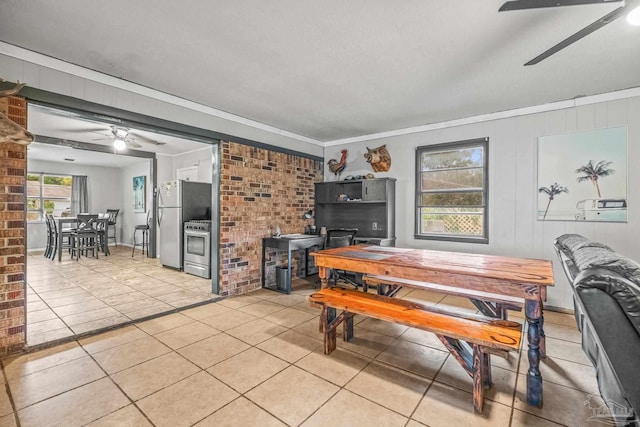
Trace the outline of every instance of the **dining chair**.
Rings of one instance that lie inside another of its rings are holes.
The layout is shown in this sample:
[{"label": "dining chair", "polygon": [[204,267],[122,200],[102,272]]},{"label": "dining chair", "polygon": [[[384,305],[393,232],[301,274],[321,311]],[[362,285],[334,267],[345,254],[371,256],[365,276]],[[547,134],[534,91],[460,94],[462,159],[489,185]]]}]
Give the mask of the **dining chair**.
[{"label": "dining chair", "polygon": [[106,247],[108,238],[107,234],[106,225],[103,218],[107,218],[107,214],[98,214],[98,219],[101,220],[97,222],[96,226],[98,237],[98,244],[99,250],[106,254]]},{"label": "dining chair", "polygon": [[72,245],[71,238],[71,231],[68,229],[62,230],[58,230],[56,221],[53,215],[49,214],[45,214],[45,220],[47,228],[47,248],[44,255],[53,260],[55,259],[57,252],[59,241],[59,239],[62,239],[62,248],[70,250]]},{"label": "dining chair", "polygon": [[[150,227],[151,216],[150,215],[150,211],[147,211],[146,224],[136,225],[134,228],[133,237],[133,241],[132,258],[134,255],[136,246],[142,246],[142,253],[144,256],[145,247],[147,247],[147,256],[148,254],[148,234]],[[136,243],[136,231],[142,231],[142,243]]]},{"label": "dining chair", "polygon": [[98,259],[98,251],[100,248],[98,226],[98,215],[94,214],[80,214],[77,216],[78,220],[78,227],[71,232],[72,245],[71,248],[71,256],[73,260],[74,255],[76,255],[76,260],[79,260],[81,254],[87,255],[89,250],[91,250],[94,257]]},{"label": "dining chair", "polygon": [[117,234],[116,223],[117,217],[119,213],[119,209],[107,209],[106,212],[109,218],[108,225],[109,225],[108,230],[114,229],[113,230],[113,235],[111,236],[106,236],[107,240],[107,244],[109,239],[113,239],[114,242],[117,248],[117,237],[116,239]]},{"label": "dining chair", "polygon": [[54,232],[51,226],[50,215],[45,213],[45,222],[47,234],[46,243],[46,247],[43,255],[48,258],[52,258],[52,252],[54,249],[54,245],[55,237]]}]

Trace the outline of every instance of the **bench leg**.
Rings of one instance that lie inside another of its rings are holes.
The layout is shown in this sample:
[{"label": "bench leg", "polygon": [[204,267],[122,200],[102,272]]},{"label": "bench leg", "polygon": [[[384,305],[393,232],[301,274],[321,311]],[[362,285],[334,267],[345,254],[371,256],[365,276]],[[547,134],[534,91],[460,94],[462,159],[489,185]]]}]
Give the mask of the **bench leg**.
[{"label": "bench leg", "polygon": [[354,325],[353,321],[354,315],[353,313],[345,313],[345,318],[343,322],[343,340],[346,342],[350,341],[353,337],[354,335]]},{"label": "bench leg", "polygon": [[334,326],[333,329],[330,325],[336,316],[336,312],[335,308],[328,307],[324,305],[321,314],[321,322],[323,335],[324,347],[324,354],[328,355],[336,349],[336,329]]},{"label": "bench leg", "polygon": [[474,412],[478,413],[482,413],[483,409],[485,384],[484,377],[486,359],[488,359],[479,346],[475,344],[473,346],[473,392]]},{"label": "bench leg", "polygon": [[482,362],[483,388],[488,389],[492,387],[491,371],[490,354],[488,353],[482,352]]}]

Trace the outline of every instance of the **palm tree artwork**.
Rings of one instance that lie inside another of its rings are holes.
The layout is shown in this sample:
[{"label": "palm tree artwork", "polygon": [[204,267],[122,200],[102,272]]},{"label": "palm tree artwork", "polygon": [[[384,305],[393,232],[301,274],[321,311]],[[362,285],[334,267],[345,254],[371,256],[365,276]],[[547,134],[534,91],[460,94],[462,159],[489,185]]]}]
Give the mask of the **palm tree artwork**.
[{"label": "palm tree artwork", "polygon": [[590,160],[587,164],[582,166],[575,170],[575,173],[579,175],[577,178],[577,182],[591,181],[596,190],[598,198],[600,198],[601,194],[598,181],[601,177],[605,177],[614,174],[615,170],[608,167],[614,162],[602,160],[594,164],[594,160]]},{"label": "palm tree artwork", "polygon": [[545,193],[549,199],[543,216],[543,220],[545,219],[549,209],[551,203],[558,194],[565,193],[569,192],[568,188],[561,186],[556,182],[549,187],[541,187],[538,189],[539,193]]}]

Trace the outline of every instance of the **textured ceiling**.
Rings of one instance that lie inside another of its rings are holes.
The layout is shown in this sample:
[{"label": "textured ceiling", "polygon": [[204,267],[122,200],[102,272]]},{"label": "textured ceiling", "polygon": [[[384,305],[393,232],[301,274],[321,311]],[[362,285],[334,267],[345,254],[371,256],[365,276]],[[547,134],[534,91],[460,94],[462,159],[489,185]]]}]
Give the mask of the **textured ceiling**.
[{"label": "textured ceiling", "polygon": [[354,0],[349,1],[267,0],[205,1],[187,0],[87,1],[1,0],[0,40],[5,42],[320,141],[329,141],[383,132],[640,86],[640,27],[631,27],[622,18],[535,66],[523,67],[524,63],[571,34],[616,8],[618,4],[577,6],[497,13],[503,0],[406,1]]}]

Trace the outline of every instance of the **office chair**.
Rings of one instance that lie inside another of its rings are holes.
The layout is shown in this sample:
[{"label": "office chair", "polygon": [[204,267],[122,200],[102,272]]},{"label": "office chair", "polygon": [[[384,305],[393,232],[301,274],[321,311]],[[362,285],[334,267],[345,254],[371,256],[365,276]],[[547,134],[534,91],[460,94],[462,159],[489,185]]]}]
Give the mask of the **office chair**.
[{"label": "office chair", "polygon": [[[358,228],[336,228],[332,229],[327,229],[327,234],[326,247],[329,248],[346,247],[354,244],[354,239],[359,230]],[[329,276],[329,286],[337,286],[339,281],[344,282],[356,288],[363,283],[359,283],[361,277],[361,273],[358,273],[341,270],[332,269]]]}]

